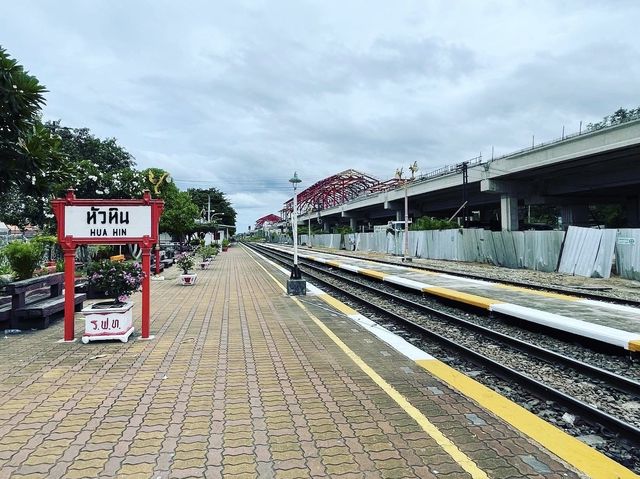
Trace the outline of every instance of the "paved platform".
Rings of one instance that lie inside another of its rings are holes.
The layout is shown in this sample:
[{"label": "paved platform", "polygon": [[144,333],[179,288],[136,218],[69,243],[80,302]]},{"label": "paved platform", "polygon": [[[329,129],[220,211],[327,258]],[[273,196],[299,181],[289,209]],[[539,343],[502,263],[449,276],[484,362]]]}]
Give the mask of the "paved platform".
[{"label": "paved platform", "polygon": [[[178,286],[176,267],[165,271],[165,282],[152,282],[151,341],[137,340],[138,330],[128,343],[56,343],[62,336],[62,321],[45,330],[0,338],[0,477],[82,478],[87,477],[225,477],[295,478],[320,477],[522,478],[527,477],[563,478],[590,477],[637,477],[579,442],[562,435],[561,446],[572,453],[553,453],[486,408],[460,394],[454,382],[465,380],[443,369],[425,353],[411,359],[390,346],[384,332],[371,333],[366,321],[315,289],[308,297],[292,298],[282,293],[286,275],[238,246],[218,256],[208,270],[199,271],[196,286]],[[76,336],[81,335],[82,321],[76,318]],[[135,327],[139,326],[140,310],[136,306]]]},{"label": "paved platform", "polygon": [[[493,282],[422,270],[406,266],[369,261],[365,259],[350,257],[323,252],[310,252],[303,250],[299,253],[300,257],[381,280],[482,309],[593,339],[632,351],[640,351],[640,309],[606,302],[580,298],[576,296],[547,292]],[[291,249],[280,245],[268,245],[277,249],[291,253]]]}]

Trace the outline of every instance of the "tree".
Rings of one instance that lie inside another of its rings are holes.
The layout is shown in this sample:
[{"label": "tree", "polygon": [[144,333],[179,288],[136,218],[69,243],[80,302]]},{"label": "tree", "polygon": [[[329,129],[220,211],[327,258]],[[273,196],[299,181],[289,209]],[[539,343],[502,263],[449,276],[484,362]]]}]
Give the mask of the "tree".
[{"label": "tree", "polygon": [[601,122],[589,123],[586,127],[587,131],[595,131],[606,127],[621,124],[636,119],[640,118],[640,107],[633,109],[627,110],[621,107],[611,115],[605,116]]},{"label": "tree", "polygon": [[60,150],[65,156],[67,176],[54,188],[54,194],[58,196],[69,188],[75,188],[78,198],[125,198],[140,197],[145,186],[141,172],[136,170],[134,157],[122,147],[118,145],[114,138],[100,139],[92,135],[88,128],[72,128],[61,126],[60,121],[46,123],[46,128],[54,135],[60,139]]},{"label": "tree", "polygon": [[167,232],[183,241],[186,234],[191,233],[195,227],[195,218],[197,218],[199,213],[199,209],[192,201],[188,192],[178,192],[172,202],[169,206],[165,205],[165,209],[161,217],[160,228],[161,231]]},{"label": "tree", "polygon": [[6,192],[12,187],[30,183],[32,174],[45,168],[49,158],[45,156],[34,154],[30,151],[29,146],[35,136],[40,132],[32,129],[39,123],[39,116],[41,109],[45,102],[43,94],[47,91],[34,76],[28,74],[20,64],[14,59],[10,58],[5,49],[0,46],[0,187],[0,195]]},{"label": "tree", "polygon": [[212,217],[212,223],[215,223],[235,226],[236,222],[236,212],[229,201],[221,191],[215,188],[207,189],[188,189],[187,191],[191,196],[192,200],[198,207],[202,213],[201,217],[206,220],[207,218],[207,211],[210,197],[211,211],[216,213],[216,216]]}]

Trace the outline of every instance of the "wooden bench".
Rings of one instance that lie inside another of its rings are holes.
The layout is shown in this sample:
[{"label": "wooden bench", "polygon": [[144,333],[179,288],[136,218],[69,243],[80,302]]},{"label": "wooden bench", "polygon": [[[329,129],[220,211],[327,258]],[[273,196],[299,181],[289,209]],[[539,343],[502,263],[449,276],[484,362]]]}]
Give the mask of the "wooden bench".
[{"label": "wooden bench", "polygon": [[165,258],[160,261],[161,263],[164,267],[165,268],[172,266],[174,263],[174,259],[172,258]]},{"label": "wooden bench", "polygon": [[[0,307],[0,320],[8,320],[10,329],[20,329],[25,326],[30,327],[34,325],[41,329],[48,327],[51,316],[64,311],[64,296],[62,295],[64,283],[64,273],[56,273],[48,275],[10,283],[5,286],[5,293],[11,296],[11,304]],[[86,294],[79,293],[74,296],[75,311],[81,311]]]}]

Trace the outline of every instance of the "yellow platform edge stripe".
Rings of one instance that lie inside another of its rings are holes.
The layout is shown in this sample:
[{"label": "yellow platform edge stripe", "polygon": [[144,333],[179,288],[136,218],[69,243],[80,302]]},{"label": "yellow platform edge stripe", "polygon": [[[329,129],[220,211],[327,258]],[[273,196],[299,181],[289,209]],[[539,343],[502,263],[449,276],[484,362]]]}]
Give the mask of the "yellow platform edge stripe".
[{"label": "yellow platform edge stripe", "polygon": [[[472,479],[489,479],[486,473],[451,441],[399,392],[387,382],[357,355],[321,321],[308,310],[303,303],[294,297],[291,298],[326,335],[353,361],[411,417],[417,422],[430,437],[466,471],[471,475]],[[256,263],[271,279],[281,290],[286,291],[285,287],[254,258]],[[327,293],[318,296],[325,301],[330,297]],[[342,302],[331,297],[336,304]],[[349,307],[344,305],[340,308],[344,310]]]},{"label": "yellow platform edge stripe", "polygon": [[414,406],[399,392],[354,352],[329,328],[319,319],[308,310],[304,304],[294,297],[291,297],[307,315],[341,350],[412,418],[417,422],[420,426],[459,466],[470,474],[473,479],[488,479],[488,475],[468,456],[462,451],[433,424],[428,419],[423,413]]},{"label": "yellow platform edge stripe", "polygon": [[387,273],[383,273],[378,271],[363,268],[359,270],[359,274],[361,274],[375,278],[380,280],[384,280],[384,277],[388,275]]},{"label": "yellow platform edge stripe", "polygon": [[353,309],[335,298],[326,293],[321,293],[316,296],[335,309],[344,314],[348,316],[358,314],[358,312]]},{"label": "yellow platform edge stripe", "polygon": [[636,340],[629,341],[628,346],[629,351],[637,352],[640,351],[640,339]]},{"label": "yellow platform edge stripe", "polygon": [[434,286],[422,288],[422,291],[428,294],[431,294],[472,305],[473,306],[490,310],[492,305],[504,303],[504,301],[496,300],[476,295],[461,292],[447,288]]},{"label": "yellow platform edge stripe", "polygon": [[547,422],[539,418],[525,409],[483,385],[438,360],[417,360],[417,364],[467,397],[475,401],[484,408],[510,424],[539,443],[547,449],[593,479],[628,479],[640,477],[633,472]]},{"label": "yellow platform edge stripe", "polygon": [[[544,421],[520,406],[467,376],[457,371],[438,360],[416,360],[417,364],[468,398],[472,399],[481,406],[539,443],[547,449],[593,479],[639,479],[638,475],[552,425]],[[281,284],[261,265],[255,261],[275,283],[281,290],[286,291],[285,287]],[[640,340],[629,342],[637,345],[640,349]],[[335,302],[340,303],[337,299],[331,297]],[[320,325],[326,327],[316,318]],[[295,300],[304,308],[301,303]]]},{"label": "yellow platform edge stripe", "polygon": [[339,261],[332,260],[328,260],[324,263],[327,265],[334,266],[339,268],[341,264]]},{"label": "yellow platform edge stripe", "polygon": [[509,285],[505,284],[496,284],[497,288],[505,289],[513,291],[520,291],[525,292],[529,294],[552,298],[565,300],[570,301],[578,301],[580,298],[571,295],[560,293],[556,293],[531,289],[525,287]]}]

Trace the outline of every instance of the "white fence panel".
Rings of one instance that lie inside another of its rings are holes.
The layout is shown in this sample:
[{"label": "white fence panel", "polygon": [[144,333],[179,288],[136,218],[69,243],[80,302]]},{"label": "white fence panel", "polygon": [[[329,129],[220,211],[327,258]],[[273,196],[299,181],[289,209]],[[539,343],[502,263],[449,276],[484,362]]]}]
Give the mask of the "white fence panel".
[{"label": "white fence panel", "polygon": [[569,226],[558,271],[562,273],[588,277],[600,277],[609,278],[611,269],[611,263],[614,252],[616,230],[602,230]]},{"label": "white fence panel", "polygon": [[616,255],[616,264],[618,275],[623,278],[640,281],[640,229],[618,229],[617,234],[616,245],[615,249]]}]

